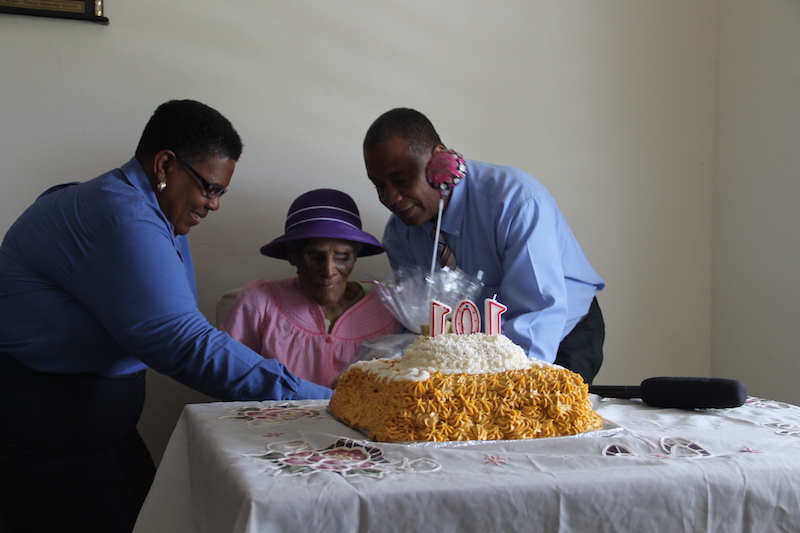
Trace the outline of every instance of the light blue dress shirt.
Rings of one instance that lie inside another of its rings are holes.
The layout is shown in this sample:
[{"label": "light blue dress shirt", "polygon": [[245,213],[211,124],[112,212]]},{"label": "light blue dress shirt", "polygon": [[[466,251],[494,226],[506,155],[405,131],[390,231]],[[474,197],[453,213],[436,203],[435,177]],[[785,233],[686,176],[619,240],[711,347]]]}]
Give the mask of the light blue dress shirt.
[{"label": "light blue dress shirt", "polygon": [[[482,315],[484,298],[495,296],[509,310],[501,317],[503,333],[526,350],[529,356],[551,362],[555,360],[559,343],[587,312],[596,292],[606,285],[591,266],[552,196],[539,181],[519,169],[468,160],[466,178],[454,188],[442,220],[442,227],[447,245],[452,249],[458,267],[469,274],[484,273],[484,287],[477,303]],[[386,225],[383,241],[393,270],[403,266],[429,267],[434,245],[432,234],[436,223],[428,222],[416,227],[407,227],[393,214]]]},{"label": "light blue dress shirt", "polygon": [[329,398],[331,390],[296,378],[275,360],[266,359],[211,326],[198,309],[192,260],[186,236],[175,236],[172,226],[159,207],[156,196],[140,163],[134,158],[121,167],[82,184],[68,184],[52,188],[37,199],[8,230],[0,250],[0,349],[30,368],[52,373],[88,373],[109,376],[132,373],[150,367],[195,389],[219,399],[274,399]]}]

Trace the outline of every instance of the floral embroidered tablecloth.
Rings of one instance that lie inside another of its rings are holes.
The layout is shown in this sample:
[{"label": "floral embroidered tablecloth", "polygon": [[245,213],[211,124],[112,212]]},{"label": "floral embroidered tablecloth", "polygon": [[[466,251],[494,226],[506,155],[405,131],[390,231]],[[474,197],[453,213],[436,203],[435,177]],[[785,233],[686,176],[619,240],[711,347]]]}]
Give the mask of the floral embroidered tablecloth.
[{"label": "floral embroidered tablecloth", "polygon": [[651,408],[635,400],[595,400],[595,409],[608,421],[606,429],[577,437],[510,441],[455,443],[377,443],[332,418],[325,402],[237,402],[188,405],[178,423],[136,527],[135,532],[267,532],[276,531],[487,532],[521,531],[662,532],[796,531],[800,522],[800,407],[753,397],[737,409],[689,411]]}]

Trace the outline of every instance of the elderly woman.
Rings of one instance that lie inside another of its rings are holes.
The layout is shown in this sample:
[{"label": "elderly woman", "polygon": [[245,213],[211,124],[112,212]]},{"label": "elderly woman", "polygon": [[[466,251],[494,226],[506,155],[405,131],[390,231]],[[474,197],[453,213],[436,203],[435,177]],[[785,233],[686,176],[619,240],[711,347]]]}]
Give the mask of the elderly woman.
[{"label": "elderly woman", "polygon": [[297,198],[290,207],[286,221],[284,234],[261,248],[262,255],[287,260],[296,268],[298,276],[274,281],[255,280],[246,285],[223,320],[221,329],[266,358],[277,359],[297,376],[324,386],[331,386],[336,377],[357,359],[361,342],[370,337],[395,333],[400,329],[400,325],[380,301],[371,284],[349,281],[357,257],[376,255],[384,251],[379,242],[371,235],[361,230],[361,220],[356,204],[348,194],[332,189],[318,189],[306,193]]},{"label": "elderly woman", "polygon": [[212,108],[191,100],[170,101],[158,107],[145,128],[133,158],[120,167],[87,182],[63,184],[44,192],[9,229],[0,248],[0,521],[8,523],[13,531],[68,531],[113,533],[131,531],[156,469],[136,429],[145,396],[144,369],[150,367],[202,392],[221,399],[263,400],[330,397],[330,390],[296,378],[275,361],[266,359],[212,327],[199,311],[191,255],[186,234],[219,207],[243,147],[240,138],[228,120]]}]

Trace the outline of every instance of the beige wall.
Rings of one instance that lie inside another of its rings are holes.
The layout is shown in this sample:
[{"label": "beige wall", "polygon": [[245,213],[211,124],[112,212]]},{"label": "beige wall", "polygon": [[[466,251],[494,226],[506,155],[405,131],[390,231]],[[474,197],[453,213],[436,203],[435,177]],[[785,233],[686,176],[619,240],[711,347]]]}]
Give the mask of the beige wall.
[{"label": "beige wall", "polygon": [[[754,393],[792,400],[793,388],[773,378],[771,368],[747,368],[751,354],[724,350],[730,364],[712,362],[712,250],[712,208],[714,199],[715,65],[717,58],[717,3],[712,0],[530,0],[486,2],[404,0],[375,2],[275,1],[141,0],[105,2],[110,25],[0,14],[0,185],[0,233],[47,186],[64,181],[88,179],[129,159],[148,116],[159,103],[172,98],[195,98],[216,107],[233,121],[245,141],[245,150],[223,207],[191,232],[203,312],[212,320],[214,302],[222,292],[256,277],[271,278],[292,274],[287,265],[259,256],[256,248],[280,232],[288,203],[302,191],[332,185],[356,197],[368,230],[380,236],[387,216],[365,177],[359,146],[366,128],[379,113],[396,106],[413,106],[431,117],[446,143],[471,158],[518,166],[532,173],[552,190],[596,269],[609,284],[600,297],[608,327],[607,360],[596,382],[634,384],[652,375],[719,375],[752,381]],[[140,428],[158,458],[183,403],[206,399],[161,377],[151,376],[150,398]],[[777,23],[797,40],[797,2],[775,0],[750,39],[756,42]],[[775,66],[755,89],[770,93],[787,80],[787,62]],[[381,257],[358,261],[358,276],[383,276],[388,268]],[[758,94],[727,94],[716,111],[719,115]],[[746,7],[720,9],[725,17],[747,27]],[[719,46],[740,47],[731,31],[721,28]],[[747,139],[732,139],[725,147],[736,157],[748,157],[738,149]],[[795,316],[790,302],[781,302],[778,313],[787,321]],[[772,212],[766,197],[751,207],[756,213]],[[789,271],[771,272],[790,284]],[[749,251],[727,247],[727,254],[738,256]],[[730,287],[715,283],[715,298]],[[788,95],[774,111],[793,105]],[[745,329],[739,320],[720,325]],[[750,115],[734,117],[746,125]],[[762,163],[754,152],[750,165]]]},{"label": "beige wall", "polygon": [[713,250],[713,372],[741,376],[751,393],[799,404],[800,348],[800,235],[800,64],[797,53],[800,48],[800,2],[793,0],[758,2],[725,0],[719,3],[717,120],[715,131],[716,169],[714,187]]}]

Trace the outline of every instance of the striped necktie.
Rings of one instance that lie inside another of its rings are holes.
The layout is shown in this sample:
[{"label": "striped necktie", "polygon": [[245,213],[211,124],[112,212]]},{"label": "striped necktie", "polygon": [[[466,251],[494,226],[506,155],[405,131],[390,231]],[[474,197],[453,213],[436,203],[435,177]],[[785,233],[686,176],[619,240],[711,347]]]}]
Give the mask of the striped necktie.
[{"label": "striped necktie", "polygon": [[[441,231],[439,232],[438,251],[438,258],[440,267],[448,267],[451,269],[456,269],[456,264],[455,257],[452,250],[445,242],[445,233]],[[436,232],[435,227],[431,229],[431,236],[435,241]]]}]

